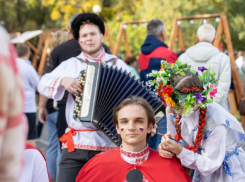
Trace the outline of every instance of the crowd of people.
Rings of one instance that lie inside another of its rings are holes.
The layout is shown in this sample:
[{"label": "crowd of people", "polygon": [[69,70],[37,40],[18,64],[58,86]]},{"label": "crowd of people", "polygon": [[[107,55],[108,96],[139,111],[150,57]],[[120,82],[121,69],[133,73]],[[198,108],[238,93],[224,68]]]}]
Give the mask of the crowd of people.
[{"label": "crowd of people", "polygon": [[[124,61],[113,55],[104,43],[105,26],[103,21],[97,14],[91,13],[73,14],[69,19],[67,31],[61,30],[54,32],[50,41],[49,50],[49,58],[46,63],[43,74],[40,78],[30,63],[30,48],[25,44],[12,45],[4,28],[0,26],[0,161],[0,181],[9,182],[93,182],[97,181],[108,182],[120,181],[125,182],[154,182],[188,182],[245,182],[245,153],[241,147],[245,140],[244,130],[238,120],[229,113],[230,108],[227,96],[231,83],[231,69],[230,60],[228,56],[212,45],[215,37],[215,28],[209,24],[203,24],[198,28],[196,38],[198,43],[192,46],[179,56],[166,45],[166,33],[164,23],[158,19],[152,19],[147,26],[147,36],[142,46],[138,57],[127,57]],[[82,83],[78,78],[81,71],[86,69],[90,62],[100,62],[127,72],[145,84],[151,92],[156,92],[163,102],[166,110],[162,115],[160,120],[156,124],[154,111],[146,100],[140,97],[132,96],[122,101],[113,111],[113,124],[116,129],[120,142],[120,147],[112,142],[104,132],[91,123],[87,122],[78,122],[73,117],[75,96],[83,92]],[[38,137],[37,120],[42,124],[47,124],[49,145],[45,156],[36,147],[36,141]],[[238,69],[245,68],[242,55],[235,61]],[[36,105],[36,93],[39,93],[38,112]],[[140,73],[138,75],[137,62]]]}]

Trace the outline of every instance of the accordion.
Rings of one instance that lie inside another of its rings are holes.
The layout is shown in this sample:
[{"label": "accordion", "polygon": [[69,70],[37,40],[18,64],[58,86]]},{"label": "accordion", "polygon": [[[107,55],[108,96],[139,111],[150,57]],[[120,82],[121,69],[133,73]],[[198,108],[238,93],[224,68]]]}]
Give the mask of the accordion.
[{"label": "accordion", "polygon": [[83,92],[76,96],[73,116],[76,121],[87,122],[91,122],[99,128],[117,145],[119,145],[118,135],[116,129],[113,124],[113,109],[119,105],[121,101],[133,95],[134,96],[143,97],[151,106],[155,110],[155,115],[159,112],[164,112],[165,108],[161,100],[157,95],[146,88],[142,83],[129,73],[118,68],[101,63],[96,62],[88,63],[87,69],[80,72],[79,81],[82,81],[82,88]]}]

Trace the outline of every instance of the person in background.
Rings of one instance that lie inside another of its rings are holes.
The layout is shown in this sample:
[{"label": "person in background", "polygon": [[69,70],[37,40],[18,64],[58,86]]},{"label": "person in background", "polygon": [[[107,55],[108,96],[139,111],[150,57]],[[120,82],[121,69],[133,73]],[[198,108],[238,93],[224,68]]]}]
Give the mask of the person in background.
[{"label": "person in background", "polygon": [[138,74],[136,69],[137,61],[135,57],[127,57],[125,60],[125,62],[128,66],[133,77],[134,75],[136,79],[139,79],[140,78]]},{"label": "person in background", "polygon": [[23,113],[24,99],[24,92],[20,74],[19,73],[16,62],[14,46],[10,42],[8,34],[4,28],[0,25],[0,182],[16,182],[19,176],[22,169],[23,161],[23,154],[25,147],[25,143],[27,131],[27,123],[26,118]]},{"label": "person in background", "polygon": [[240,77],[241,75],[242,83],[244,83],[244,69],[243,71],[244,60],[243,51],[238,51],[237,55],[237,59],[235,60],[235,64],[239,71]]},{"label": "person in background", "polygon": [[201,73],[201,71],[197,68],[203,66],[212,68],[212,72],[216,72],[215,78],[219,80],[217,86],[217,94],[215,98],[214,97],[214,102],[218,103],[228,111],[231,109],[229,104],[227,95],[230,88],[231,82],[231,69],[230,60],[228,56],[220,51],[220,50],[211,44],[215,38],[215,28],[210,24],[204,24],[198,28],[196,38],[198,43],[196,45],[192,46],[186,50],[186,52],[181,55],[179,59],[182,63],[186,63],[190,65],[192,69]]},{"label": "person in background", "polygon": [[[137,181],[148,182],[191,182],[191,179],[180,164],[176,157],[170,159],[166,159],[159,156],[158,152],[148,147],[147,143],[149,140],[153,126],[155,125],[154,112],[148,102],[142,98],[133,96],[122,101],[113,111],[113,123],[117,130],[117,131],[121,145],[115,149],[100,153],[90,160],[81,170],[76,178],[76,182],[84,182],[88,181],[93,182],[114,182],[118,181],[123,182],[133,182]],[[141,179],[134,179],[138,178],[132,174],[132,177],[126,175],[132,170],[136,170],[142,174]],[[134,178],[133,181],[129,179]]]},{"label": "person in background", "polygon": [[113,66],[123,70],[130,71],[124,62],[113,55],[107,54],[102,46],[102,43],[104,38],[105,28],[103,20],[96,14],[92,13],[81,13],[72,21],[72,27],[74,39],[81,46],[82,50],[78,56],[69,59],[63,62],[55,69],[50,73],[45,74],[42,78],[38,86],[39,92],[47,97],[57,100],[63,99],[66,89],[69,93],[66,102],[66,108],[65,113],[68,126],[64,135],[59,140],[63,143],[62,147],[62,151],[59,169],[58,182],[69,182],[74,181],[81,167],[91,158],[103,150],[107,150],[111,148],[115,148],[116,146],[105,134],[91,123],[83,122],[78,122],[73,118],[74,104],[75,104],[74,95],[82,92],[81,87],[81,82],[77,80],[81,71],[86,69],[89,62],[103,62],[110,66]]},{"label": "person in background", "polygon": [[37,137],[36,118],[37,120],[36,113],[37,112],[36,105],[36,98],[35,89],[37,86],[39,82],[39,76],[38,76],[36,71],[33,67],[32,65],[28,64],[27,60],[28,60],[30,55],[30,51],[29,47],[25,44],[17,44],[16,49],[17,54],[18,58],[16,59],[17,65],[23,80],[24,86],[25,104],[23,112],[24,112],[28,120],[29,126],[28,136],[27,141],[30,145],[36,146],[36,142],[35,140]]},{"label": "person in background", "polygon": [[[153,19],[148,23],[147,28],[147,36],[144,43],[141,48],[141,52],[138,59],[138,64],[141,71],[140,74],[140,80],[144,83],[145,83],[152,79],[151,77],[146,76],[154,70],[160,70],[161,66],[161,60],[165,61],[169,63],[173,63],[177,60],[177,56],[176,53],[171,50],[169,50],[167,45],[164,43],[166,40],[166,33],[164,23],[159,19]],[[163,134],[167,132],[166,127],[166,117],[164,112],[163,115],[162,119],[157,122],[157,132],[163,133]],[[158,149],[158,145],[161,141],[161,137],[158,135],[154,135],[149,142],[149,146],[154,149],[156,150]],[[153,87],[151,87],[151,88],[153,92]]]},{"label": "person in background", "polygon": [[[49,174],[52,182],[56,181],[59,169],[60,149],[59,145],[59,141],[56,124],[57,124],[58,111],[57,102],[52,99],[48,99],[46,104],[46,108],[40,107],[39,110],[38,116],[40,123],[45,124],[47,124],[48,132],[48,138],[49,144],[48,146],[46,155]],[[68,40],[68,32],[63,30],[59,30],[53,33],[49,43],[49,51],[52,52],[55,47],[59,45]],[[48,60],[46,64],[52,64],[52,61]],[[46,66],[44,70],[44,73],[46,73]],[[41,115],[44,113],[45,111],[45,115]],[[44,103],[39,103],[42,104]]]}]

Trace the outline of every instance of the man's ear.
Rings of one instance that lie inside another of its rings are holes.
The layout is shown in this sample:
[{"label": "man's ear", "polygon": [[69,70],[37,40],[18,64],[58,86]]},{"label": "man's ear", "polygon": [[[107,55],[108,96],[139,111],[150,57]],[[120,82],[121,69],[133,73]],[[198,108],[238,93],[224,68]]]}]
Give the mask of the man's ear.
[{"label": "man's ear", "polygon": [[71,34],[72,33],[71,28],[68,27],[67,32],[68,30],[68,34]]},{"label": "man's ear", "polygon": [[104,43],[104,36],[101,32],[101,42]]},{"label": "man's ear", "polygon": [[161,32],[162,37],[163,41],[164,43],[166,39],[166,34],[164,28]]},{"label": "man's ear", "polygon": [[199,38],[196,34],[196,41],[199,42],[200,42]]},{"label": "man's ear", "polygon": [[116,126],[117,134],[121,134],[121,132],[117,124]]},{"label": "man's ear", "polygon": [[151,123],[150,123],[147,128],[147,133],[151,133],[151,132],[153,128],[153,124]]}]

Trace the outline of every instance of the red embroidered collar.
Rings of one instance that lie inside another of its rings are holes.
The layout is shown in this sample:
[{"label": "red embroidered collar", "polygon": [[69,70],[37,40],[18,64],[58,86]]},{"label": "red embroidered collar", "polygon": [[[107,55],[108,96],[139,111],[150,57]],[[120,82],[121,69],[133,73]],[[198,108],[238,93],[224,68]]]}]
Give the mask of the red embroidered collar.
[{"label": "red embroidered collar", "polygon": [[102,48],[102,50],[98,57],[96,58],[94,58],[83,52],[82,52],[84,57],[90,60],[92,60],[96,62],[102,62],[102,59],[105,54],[106,54],[104,48]]},{"label": "red embroidered collar", "polygon": [[130,152],[124,149],[120,146],[120,154],[130,158],[135,158],[142,157],[148,153],[149,149],[148,144],[142,151],[138,152]]}]

